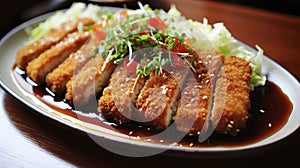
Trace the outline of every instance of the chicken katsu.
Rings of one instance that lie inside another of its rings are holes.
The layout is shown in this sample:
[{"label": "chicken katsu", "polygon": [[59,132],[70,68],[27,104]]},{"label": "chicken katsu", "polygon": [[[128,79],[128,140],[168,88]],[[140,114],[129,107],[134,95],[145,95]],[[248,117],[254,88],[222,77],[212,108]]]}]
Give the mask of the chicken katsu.
[{"label": "chicken katsu", "polygon": [[16,57],[16,65],[21,69],[25,69],[28,63],[32,60],[37,57],[43,52],[62,40],[65,37],[69,34],[73,32],[77,31],[78,25],[80,24],[87,25],[85,26],[94,24],[93,20],[89,18],[79,18],[77,19],[71,20],[64,23],[59,27],[58,28],[54,28],[52,29],[39,39],[36,41],[22,48],[17,52]]},{"label": "chicken katsu", "polygon": [[46,79],[47,87],[53,92],[60,95],[64,93],[65,93],[66,87],[66,83],[70,80],[72,76],[78,72],[86,63],[86,62],[90,60],[93,56],[91,51],[95,48],[96,44],[96,42],[95,38],[91,37],[91,39],[78,50],[75,52],[70,54],[68,58],[64,60],[64,62],[59,65],[59,66],[46,76]]},{"label": "chicken katsu", "polygon": [[170,124],[173,118],[176,113],[177,105],[178,100],[180,96],[180,88],[185,79],[186,76],[189,71],[185,68],[180,69],[166,71],[164,69],[161,74],[157,74],[154,72],[151,73],[148,80],[146,81],[145,85],[138,96],[136,103],[136,108],[138,109],[137,120],[138,121],[151,126],[155,127],[155,129],[160,130],[166,129]]},{"label": "chicken katsu", "polygon": [[90,33],[88,32],[74,32],[65,37],[62,41],[53,46],[48,50],[44,52],[38,57],[30,62],[26,68],[27,74],[33,81],[40,85],[44,84],[46,76],[49,73],[59,65],[68,57],[70,53],[74,52],[80,48],[88,39],[90,37]]},{"label": "chicken katsu", "polygon": [[73,105],[75,104],[78,106],[82,106],[86,104],[93,96],[97,96],[101,90],[105,87],[108,82],[109,79],[116,66],[113,62],[113,60],[108,60],[108,58],[105,58],[99,54],[93,58],[88,61],[81,70],[68,81],[66,87],[66,93],[65,98],[69,103]]},{"label": "chicken katsu", "polygon": [[99,107],[98,110],[107,120],[112,120],[120,124],[128,123],[136,119],[136,110],[135,105],[137,97],[139,93],[145,82],[145,77],[136,74],[127,70],[123,66],[119,66],[114,72],[111,76],[109,84],[104,90],[102,95],[98,102]]},{"label": "chicken katsu", "polygon": [[216,131],[220,133],[235,135],[239,132],[246,128],[247,120],[249,116],[248,111],[250,108],[250,101],[249,97],[250,93],[249,83],[251,78],[251,68],[248,62],[243,59],[232,56],[227,56],[225,60],[221,70],[218,75],[218,79],[216,83],[216,88],[214,94],[214,102],[211,119]]},{"label": "chicken katsu", "polygon": [[214,86],[215,81],[215,77],[221,65],[221,59],[220,55],[215,52],[206,52],[199,55],[195,55],[195,58],[193,62],[195,72],[190,75],[185,84],[182,91],[181,98],[179,102],[177,113],[175,117],[175,121],[178,129],[180,131],[186,132],[190,134],[198,135],[206,133],[209,126],[210,116],[211,106],[212,108]]},{"label": "chicken katsu", "polygon": [[[170,16],[162,12],[144,13],[145,9],[131,15],[125,10],[121,12],[112,13],[99,17],[100,21],[96,23],[91,19],[87,18],[77,19],[63,23],[59,28],[52,29],[42,37],[31,44],[25,46],[16,53],[16,65],[21,69],[25,70],[26,74],[39,86],[49,88],[55,95],[59,96],[75,110],[79,107],[87,107],[93,98],[98,106],[92,111],[106,120],[122,125],[136,123],[153,128],[158,131],[166,130],[174,122],[177,131],[191,135],[203,135],[209,132],[209,128],[220,134],[236,135],[247,127],[250,105],[250,90],[264,83],[264,78],[260,71],[261,69],[259,60],[263,53],[259,51],[256,55],[243,47],[239,47],[235,40],[223,25],[216,25],[212,27],[206,23],[201,23],[174,16]],[[200,29],[204,36],[193,29]]]}]

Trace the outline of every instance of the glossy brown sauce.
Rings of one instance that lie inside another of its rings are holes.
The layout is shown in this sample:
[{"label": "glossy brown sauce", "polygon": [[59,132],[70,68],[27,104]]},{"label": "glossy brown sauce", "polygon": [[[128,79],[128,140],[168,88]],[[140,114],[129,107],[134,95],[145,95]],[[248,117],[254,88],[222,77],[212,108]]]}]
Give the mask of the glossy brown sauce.
[{"label": "glossy brown sauce", "polygon": [[[251,144],[259,141],[270,136],[280,130],[286,123],[291,113],[293,106],[289,99],[276,84],[269,81],[267,81],[265,86],[258,87],[251,93],[250,98],[251,102],[250,117],[247,124],[247,129],[235,136],[231,136],[214,133],[205,141],[200,143],[197,136],[185,136],[180,142],[176,142],[178,145],[199,147],[200,146],[224,146],[228,147],[233,146],[241,146]],[[37,97],[49,107],[58,112],[72,117],[93,124],[131,136],[137,139],[148,141],[155,143],[172,144],[172,138],[161,138],[157,135],[154,139],[149,139],[149,136],[158,134],[159,132],[155,131],[149,127],[143,126],[138,124],[120,125],[110,122],[105,122],[101,119],[84,116],[74,112],[70,106],[60,97],[56,97],[48,92],[45,87],[40,87],[32,85],[25,72],[17,68],[13,68],[13,73],[17,81],[23,89]],[[98,114],[96,105],[88,108],[87,111]]]}]

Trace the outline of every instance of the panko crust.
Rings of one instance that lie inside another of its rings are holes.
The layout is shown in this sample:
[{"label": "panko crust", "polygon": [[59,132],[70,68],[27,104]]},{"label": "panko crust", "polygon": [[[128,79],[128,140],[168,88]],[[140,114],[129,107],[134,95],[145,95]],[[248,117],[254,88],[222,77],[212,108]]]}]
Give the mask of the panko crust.
[{"label": "panko crust", "polygon": [[48,73],[49,73],[58,66],[68,57],[70,53],[74,52],[80,48],[86,41],[90,36],[90,32],[74,32],[65,37],[62,41],[53,46],[49,49],[44,52],[38,57],[30,62],[26,68],[27,75],[35,82],[40,85],[44,84],[45,83],[45,79]]},{"label": "panko crust", "polygon": [[66,86],[67,90],[66,93],[65,98],[70,104],[74,105],[75,103],[79,106],[83,106],[88,103],[91,97],[99,95],[102,90],[108,83],[108,81],[110,77],[116,66],[113,60],[109,60],[99,54],[97,56],[89,60],[79,72],[68,81]]},{"label": "panko crust", "polygon": [[73,32],[77,31],[78,26],[79,22],[86,26],[94,24],[93,20],[89,18],[79,18],[77,19],[71,20],[64,23],[58,28],[54,28],[52,29],[39,39],[36,41],[18,50],[16,56],[16,65],[21,69],[26,69],[27,64],[46,50],[50,48],[54,45],[61,41],[61,40],[69,34]]},{"label": "panko crust", "polygon": [[72,76],[78,72],[92,57],[91,52],[96,45],[96,41],[95,38],[91,37],[89,41],[80,48],[80,49],[75,52],[70,54],[68,58],[64,60],[61,64],[50,73],[46,76],[46,80],[47,86],[50,90],[56,94],[63,95],[61,94],[65,93],[66,87],[66,83],[70,80]]},{"label": "panko crust", "polygon": [[126,70],[120,66],[115,70],[110,79],[109,85],[104,89],[103,94],[100,98],[98,102],[99,108],[98,106],[98,111],[108,120],[113,120],[120,124],[132,122],[130,121],[135,120],[136,114],[135,104],[137,96],[139,93],[145,82],[145,78],[132,72]]},{"label": "panko crust", "polygon": [[224,64],[219,74],[214,95],[214,107],[212,111],[212,115],[211,119],[216,132],[226,134],[235,135],[242,130],[246,128],[247,120],[249,116],[248,111],[250,108],[250,90],[249,83],[251,78],[251,74],[252,70],[248,62],[243,59],[233,56],[228,56],[225,60]]}]

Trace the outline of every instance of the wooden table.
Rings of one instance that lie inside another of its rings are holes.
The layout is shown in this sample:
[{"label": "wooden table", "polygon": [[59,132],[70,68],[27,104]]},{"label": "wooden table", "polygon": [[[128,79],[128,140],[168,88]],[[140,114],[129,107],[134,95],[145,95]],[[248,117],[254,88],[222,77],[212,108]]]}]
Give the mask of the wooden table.
[{"label": "wooden table", "polygon": [[[174,166],[179,167],[197,166],[222,167],[272,167],[293,167],[294,164],[299,163],[300,155],[300,130],[297,131],[274,147],[271,151],[265,150],[246,157],[241,156],[236,158],[218,159],[184,158],[162,155],[158,155],[142,158],[130,158],[114,154],[102,148],[95,143],[87,136],[81,134],[72,129],[64,127],[54,121],[48,119],[27,108],[0,88],[0,167],[91,167],[106,167],[141,166],[151,167],[155,166],[166,167]],[[204,17],[208,18],[210,23],[222,21],[236,38],[252,46],[258,44],[265,50],[265,54],[283,66],[299,79],[300,77],[300,49],[299,45],[300,41],[300,18],[253,9],[240,6],[236,6],[212,1],[174,0],[163,0],[151,4],[155,7],[160,7],[167,9],[171,3],[175,3],[180,11],[188,18],[200,20]]]}]

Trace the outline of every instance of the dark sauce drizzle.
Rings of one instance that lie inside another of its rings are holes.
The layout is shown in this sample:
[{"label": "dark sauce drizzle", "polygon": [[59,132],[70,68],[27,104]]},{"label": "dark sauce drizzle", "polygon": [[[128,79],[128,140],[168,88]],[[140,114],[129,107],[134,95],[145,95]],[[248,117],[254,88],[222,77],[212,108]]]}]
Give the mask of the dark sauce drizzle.
[{"label": "dark sauce drizzle", "polygon": [[[112,122],[108,122],[103,118],[93,118],[84,116],[74,112],[72,108],[61,97],[57,96],[57,97],[49,92],[46,87],[37,86],[33,84],[27,76],[25,72],[17,68],[13,68],[13,73],[16,80],[23,89],[39,98],[41,101],[54,110],[58,112],[86,122],[90,123],[124,134],[129,135],[134,138],[155,143],[171,144],[174,143],[184,146],[204,147],[221,146],[228,147],[252,144],[270,136],[275,133],[283,127],[287,121],[293,108],[292,104],[289,99],[275,83],[267,81],[265,85],[255,88],[255,90],[251,92],[250,97],[251,102],[250,117],[247,123],[247,129],[235,136],[231,136],[214,133],[204,142],[199,142],[198,137],[186,135],[180,142],[172,142],[172,138],[169,139],[164,136],[164,139],[157,137],[154,139],[149,139],[148,137],[160,133],[149,127],[148,127],[135,123],[124,125],[118,125]],[[96,106],[93,106],[85,110],[98,114]]]}]

